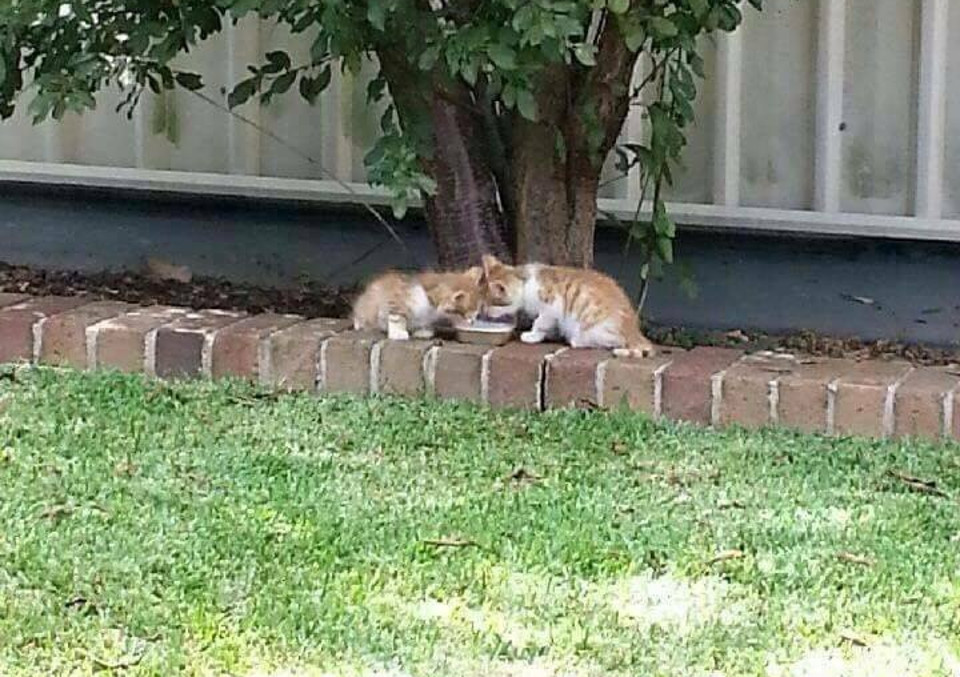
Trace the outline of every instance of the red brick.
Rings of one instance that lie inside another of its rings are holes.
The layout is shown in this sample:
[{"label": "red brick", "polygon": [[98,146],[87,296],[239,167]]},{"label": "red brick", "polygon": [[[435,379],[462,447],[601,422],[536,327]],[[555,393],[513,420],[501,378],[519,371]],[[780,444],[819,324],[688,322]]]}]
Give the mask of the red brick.
[{"label": "red brick", "polygon": [[39,361],[46,364],[84,369],[88,367],[89,362],[87,332],[88,328],[102,321],[120,316],[136,308],[128,304],[112,301],[103,301],[88,304],[41,321],[39,328],[40,340]]},{"label": "red brick", "polygon": [[[885,414],[888,388],[906,375],[912,367],[906,362],[887,362],[872,360],[868,361],[848,363],[845,373],[840,376],[836,383],[833,433],[840,435],[854,435],[870,437],[882,437],[888,432]],[[889,421],[890,428],[893,422]]]},{"label": "red brick", "polygon": [[320,389],[325,392],[336,393],[370,394],[370,364],[371,350],[374,344],[386,340],[381,332],[371,331],[347,331],[324,341],[321,347],[321,364]]},{"label": "red brick", "polygon": [[949,435],[955,439],[960,440],[960,386],[952,394],[951,404],[952,414],[952,422],[950,426]]},{"label": "red brick", "polygon": [[484,356],[492,355],[493,349],[489,346],[455,343],[444,343],[436,352],[433,394],[442,399],[469,401],[479,403],[484,401]]},{"label": "red brick", "polygon": [[545,378],[544,401],[545,408],[594,408],[599,406],[597,371],[598,365],[614,358],[610,350],[586,349],[570,349],[547,359]]},{"label": "red brick", "polygon": [[217,332],[213,341],[211,357],[211,377],[216,378],[235,377],[259,380],[262,351],[267,350],[266,339],[275,333],[303,320],[296,316],[267,313],[246,318],[230,325]]},{"label": "red brick", "polygon": [[388,341],[379,344],[377,365],[377,388],[379,393],[385,394],[415,396],[423,395],[426,390],[424,363],[427,352],[437,345],[437,341],[427,340]]},{"label": "red brick", "polygon": [[728,369],[723,376],[720,402],[718,403],[719,421],[721,425],[737,424],[749,428],[759,428],[772,424],[770,414],[771,406],[770,395],[772,382],[776,382],[782,376],[793,372],[798,364],[793,356],[771,353],[748,355]]},{"label": "red brick", "polygon": [[42,320],[88,303],[89,299],[82,297],[69,297],[48,296],[34,298],[0,309],[0,362],[28,361],[34,359],[34,326]]},{"label": "red brick", "polygon": [[828,385],[843,372],[847,361],[826,358],[818,359],[799,359],[794,371],[780,376],[777,389],[778,397],[778,424],[805,432],[827,432]]},{"label": "red brick", "polygon": [[518,342],[514,342],[494,350],[488,361],[488,402],[491,406],[537,410],[542,408],[545,358],[565,348],[557,344],[542,344],[530,345]]},{"label": "red brick", "polygon": [[137,310],[122,316],[104,321],[90,327],[88,331],[88,344],[93,357],[91,366],[114,369],[128,373],[144,372],[147,361],[146,351],[147,343],[147,336],[161,326],[171,322],[187,313],[186,309],[163,306],[153,306]]},{"label": "red brick", "polygon": [[916,437],[934,439],[942,437],[945,431],[949,432],[951,421],[944,421],[944,402],[948,395],[957,389],[960,384],[960,377],[942,368],[926,368],[920,367],[910,374],[897,389],[894,407],[894,434],[899,437]]},{"label": "red brick", "polygon": [[213,310],[205,310],[194,313],[189,313],[158,329],[155,338],[153,373],[160,378],[189,378],[209,374],[212,345],[217,332],[243,319],[243,314]]},{"label": "red brick", "polygon": [[686,421],[706,425],[710,424],[712,417],[713,387],[712,380],[714,375],[726,369],[743,355],[741,351],[723,348],[699,347],[688,352],[676,354],[671,364],[663,371],[662,394],[662,414],[669,419]]},{"label": "red brick", "polygon": [[270,336],[268,340],[269,347],[267,351],[268,363],[260,366],[260,384],[291,391],[300,390],[312,391],[317,389],[319,378],[320,349],[323,341],[338,333],[347,329],[350,325],[349,320],[319,318],[288,327]]},{"label": "red brick", "polygon": [[8,293],[0,292],[0,308],[2,308],[24,302],[32,297],[26,294]]},{"label": "red brick", "polygon": [[606,362],[602,368],[602,406],[613,409],[623,406],[635,411],[643,412],[651,416],[657,415],[657,392],[656,385],[657,373],[663,371],[673,360],[673,349],[660,348],[654,357],[642,359],[616,358]]}]

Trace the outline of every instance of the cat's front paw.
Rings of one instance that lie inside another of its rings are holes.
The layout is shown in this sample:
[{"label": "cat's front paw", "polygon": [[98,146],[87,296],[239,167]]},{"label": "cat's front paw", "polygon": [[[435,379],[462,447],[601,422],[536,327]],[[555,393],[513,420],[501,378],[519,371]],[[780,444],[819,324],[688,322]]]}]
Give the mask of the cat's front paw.
[{"label": "cat's front paw", "polygon": [[435,337],[435,332],[431,329],[418,329],[413,332],[412,336],[417,339],[431,339]]},{"label": "cat's front paw", "polygon": [[533,331],[527,331],[522,333],[520,337],[521,341],[528,344],[533,344],[540,343],[545,339],[545,335],[539,332]]},{"label": "cat's front paw", "polygon": [[407,330],[399,329],[390,329],[388,332],[388,338],[392,340],[406,341],[410,339],[410,335]]}]

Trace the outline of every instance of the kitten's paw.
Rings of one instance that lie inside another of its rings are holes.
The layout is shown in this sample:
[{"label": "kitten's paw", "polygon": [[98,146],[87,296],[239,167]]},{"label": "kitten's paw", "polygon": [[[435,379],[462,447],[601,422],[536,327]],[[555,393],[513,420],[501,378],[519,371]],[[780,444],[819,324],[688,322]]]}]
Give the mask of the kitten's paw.
[{"label": "kitten's paw", "polygon": [[435,336],[435,332],[431,329],[418,329],[413,332],[412,336],[417,339],[431,339]]},{"label": "kitten's paw", "polygon": [[612,351],[615,357],[634,358],[647,358],[656,355],[656,349],[654,345],[650,343],[644,343],[635,346],[616,348]]},{"label": "kitten's paw", "polygon": [[520,337],[521,341],[528,344],[532,344],[541,343],[545,337],[543,333],[532,331],[527,331],[522,333]]},{"label": "kitten's paw", "polygon": [[405,341],[410,339],[410,335],[407,330],[391,329],[388,333],[388,338],[392,340],[396,340]]}]

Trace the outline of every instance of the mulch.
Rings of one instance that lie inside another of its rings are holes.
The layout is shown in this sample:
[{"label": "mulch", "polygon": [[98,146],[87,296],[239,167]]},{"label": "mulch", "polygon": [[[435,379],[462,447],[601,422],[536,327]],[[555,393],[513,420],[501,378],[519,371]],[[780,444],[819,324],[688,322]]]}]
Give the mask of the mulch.
[{"label": "mulch", "polygon": [[143,273],[129,272],[96,272],[58,271],[11,265],[0,262],[0,292],[24,293],[34,295],[72,295],[86,294],[98,299],[122,301],[143,306],[158,304],[203,309],[217,309],[243,311],[255,314],[269,312],[300,315],[308,318],[321,317],[344,317],[349,314],[354,290],[335,288],[307,282],[294,289],[271,288],[232,282],[220,278],[194,277],[188,282],[156,278]]},{"label": "mulch", "polygon": [[[306,317],[347,317],[357,288],[336,288],[309,281],[293,289],[273,288],[233,282],[220,278],[194,276],[189,282],[157,278],[146,273],[108,271],[94,273],[48,270],[0,263],[0,291],[38,295],[73,295],[86,294],[96,299],[117,300],[140,305],[162,305],[242,311],[253,314],[268,312],[296,314]],[[865,341],[855,338],[838,338],[807,331],[783,335],[775,335],[738,329],[731,331],[694,331],[683,328],[654,326],[648,329],[649,338],[661,345],[689,348],[699,345],[734,347],[751,352],[763,350],[783,351],[817,356],[857,359],[903,359],[919,365],[960,365],[960,351],[891,341]]]}]

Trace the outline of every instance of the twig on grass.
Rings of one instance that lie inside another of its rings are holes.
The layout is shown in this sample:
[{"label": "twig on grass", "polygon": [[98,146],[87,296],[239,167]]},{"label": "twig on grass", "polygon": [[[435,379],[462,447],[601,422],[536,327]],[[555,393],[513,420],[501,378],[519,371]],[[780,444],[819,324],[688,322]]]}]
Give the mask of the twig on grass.
[{"label": "twig on grass", "polygon": [[745,554],[742,550],[736,549],[729,549],[721,552],[706,562],[706,566],[712,566],[721,562],[735,560],[743,558]]},{"label": "twig on grass", "polygon": [[936,481],[922,479],[897,470],[888,470],[886,475],[898,480],[910,489],[919,493],[923,493],[943,498],[949,498],[949,494],[937,487]]},{"label": "twig on grass", "polygon": [[837,559],[843,562],[868,567],[874,566],[874,560],[868,557],[863,556],[848,552],[841,552],[836,555]]},{"label": "twig on grass", "polygon": [[480,546],[477,542],[469,539],[449,538],[438,538],[436,539],[423,539],[421,542],[425,545],[441,548],[452,548],[475,547]]},{"label": "twig on grass", "polygon": [[116,661],[109,661],[87,653],[87,656],[94,664],[98,670],[105,670],[114,671],[123,670],[137,666],[143,659],[145,651],[138,654],[124,657]]}]

